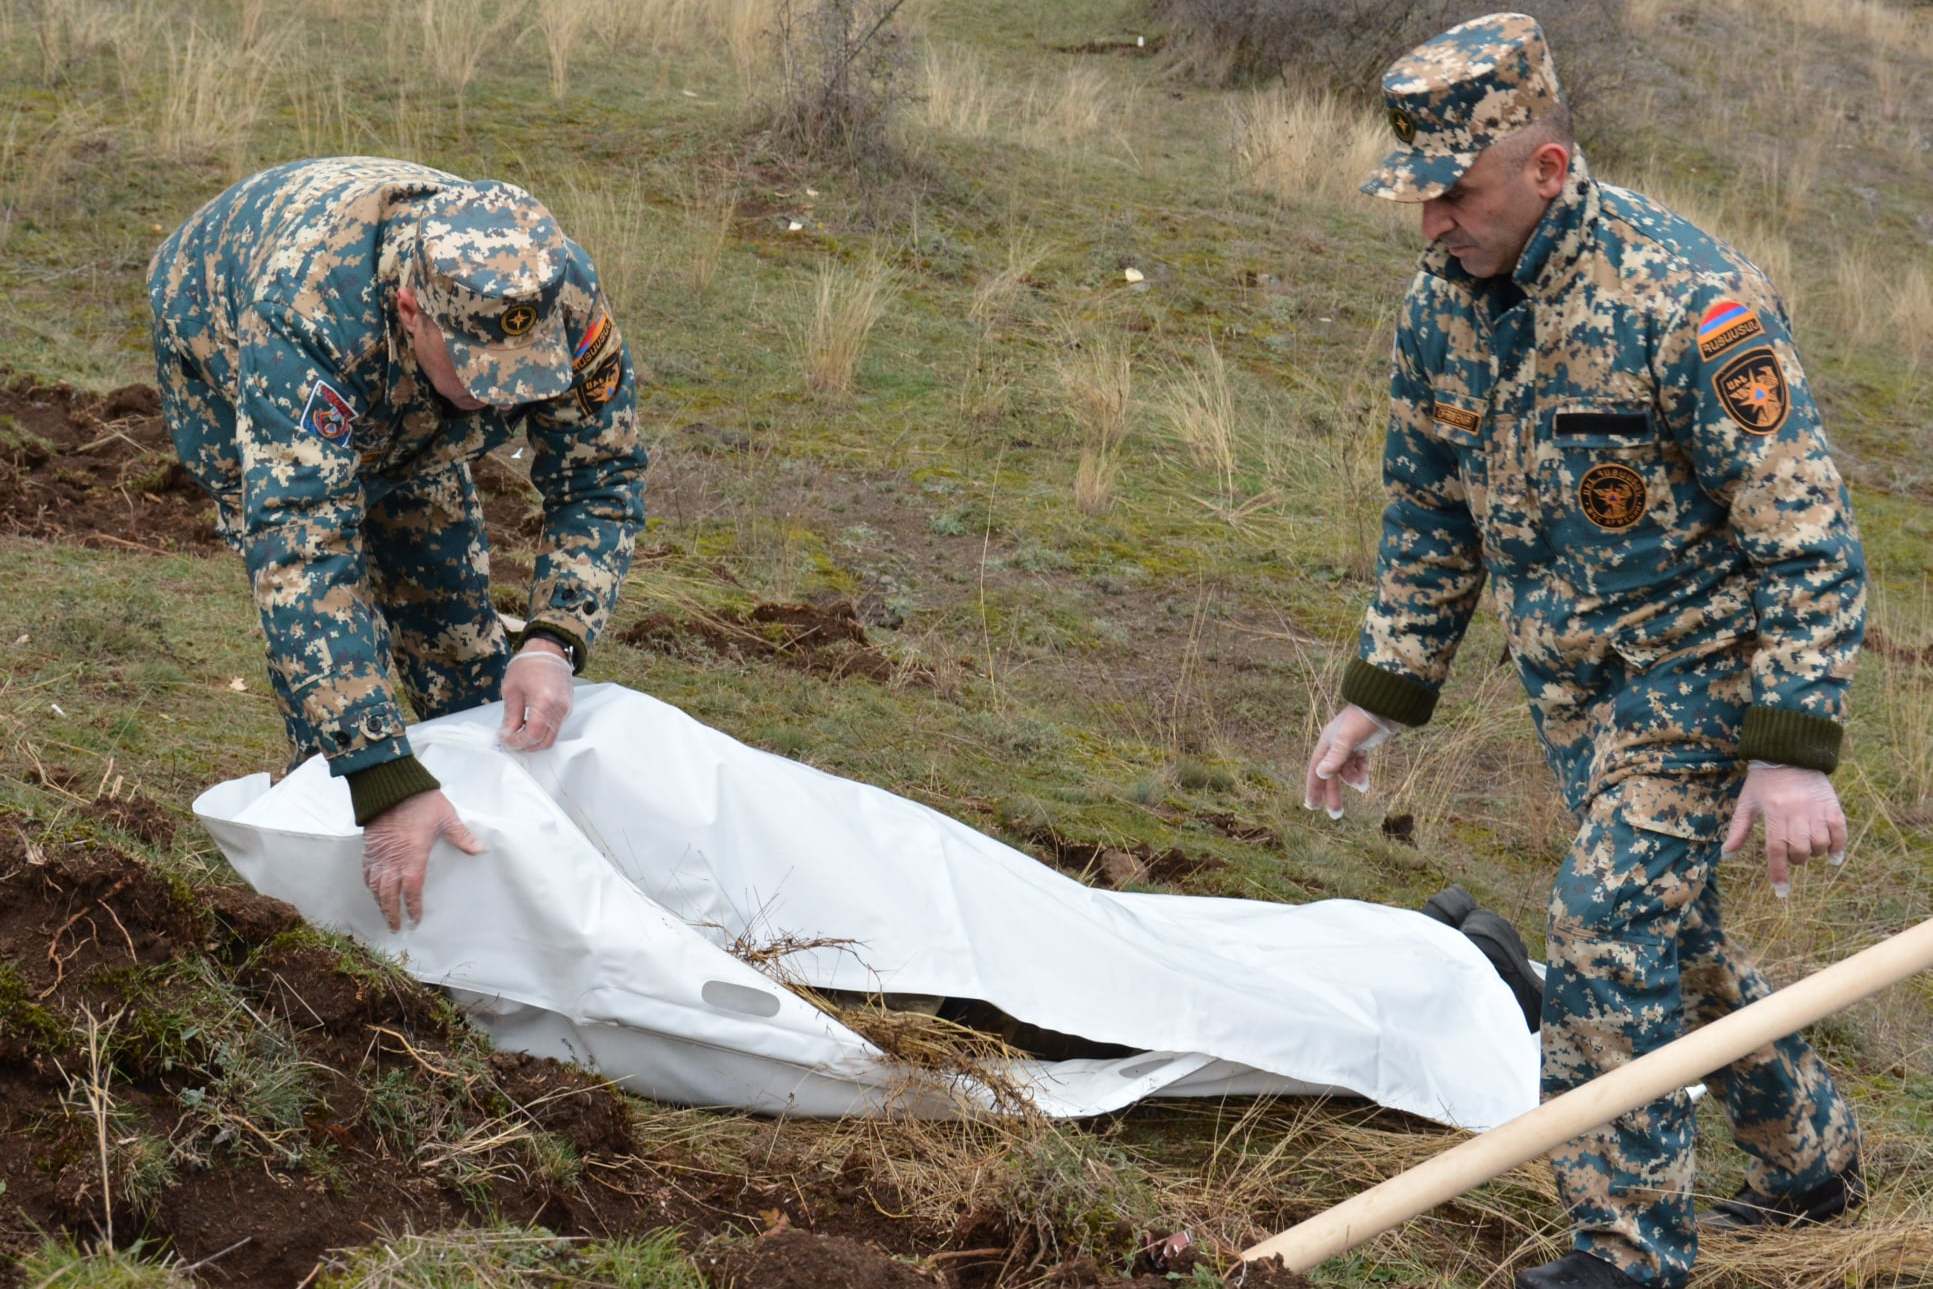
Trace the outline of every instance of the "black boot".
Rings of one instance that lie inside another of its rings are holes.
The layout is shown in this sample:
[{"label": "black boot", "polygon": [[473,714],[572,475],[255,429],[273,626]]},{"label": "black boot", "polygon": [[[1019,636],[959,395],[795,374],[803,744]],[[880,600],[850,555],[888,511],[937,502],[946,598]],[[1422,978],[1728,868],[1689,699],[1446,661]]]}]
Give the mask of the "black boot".
[{"label": "black boot", "polygon": [[1859,1163],[1855,1161],[1845,1171],[1798,1197],[1771,1197],[1744,1186],[1732,1199],[1718,1202],[1699,1217],[1699,1227],[1706,1232],[1741,1231],[1768,1226],[1787,1226],[1826,1221],[1857,1208],[1865,1202],[1867,1193]]},{"label": "black boot", "polygon": [[1513,993],[1531,1032],[1540,1030],[1543,995],[1542,981],[1534,971],[1524,942],[1514,927],[1498,913],[1479,908],[1465,916],[1459,929],[1480,949]]},{"label": "black boot", "polygon": [[1641,1284],[1609,1264],[1583,1251],[1575,1250],[1558,1260],[1518,1273],[1514,1281],[1515,1289],[1636,1289]]},{"label": "black boot", "polygon": [[1424,914],[1453,928],[1459,928],[1466,917],[1478,907],[1473,897],[1459,885],[1452,885],[1431,898],[1421,909]]}]

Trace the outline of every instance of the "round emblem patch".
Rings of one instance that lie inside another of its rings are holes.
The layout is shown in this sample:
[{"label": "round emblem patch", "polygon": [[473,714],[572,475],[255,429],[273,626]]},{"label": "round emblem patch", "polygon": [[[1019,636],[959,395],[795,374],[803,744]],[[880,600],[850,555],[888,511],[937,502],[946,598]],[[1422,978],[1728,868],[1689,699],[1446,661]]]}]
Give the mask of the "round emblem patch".
[{"label": "round emblem patch", "polygon": [[1771,348],[1759,348],[1747,352],[1725,364],[1713,377],[1713,386],[1727,415],[1748,433],[1761,436],[1775,433],[1786,421],[1790,405],[1790,392],[1780,363]]},{"label": "round emblem patch", "polygon": [[1404,145],[1412,145],[1416,132],[1416,126],[1412,117],[1403,108],[1391,108],[1389,114],[1389,122],[1394,133]]},{"label": "round emblem patch", "polygon": [[1606,462],[1593,466],[1583,477],[1578,488],[1579,503],[1585,514],[1595,525],[1610,531],[1621,531],[1635,525],[1647,511],[1647,495],[1643,479],[1636,471],[1622,464]]},{"label": "round emblem patch", "polygon": [[501,325],[505,334],[512,337],[518,337],[528,332],[536,323],[538,315],[536,308],[526,302],[510,306],[502,315]]}]

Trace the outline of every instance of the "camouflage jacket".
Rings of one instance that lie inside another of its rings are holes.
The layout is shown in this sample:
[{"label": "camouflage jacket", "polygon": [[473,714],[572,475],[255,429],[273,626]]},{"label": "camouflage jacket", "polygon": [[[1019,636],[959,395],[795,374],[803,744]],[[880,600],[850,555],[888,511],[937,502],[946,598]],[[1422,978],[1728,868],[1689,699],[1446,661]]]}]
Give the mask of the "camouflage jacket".
[{"label": "camouflage jacket", "polygon": [[1439,247],[1428,251],[1408,293],[1395,344],[1378,585],[1343,691],[1350,702],[1411,725],[1427,721],[1487,574],[1547,752],[1573,808],[1627,774],[1722,772],[1745,756],[1829,770],[1836,764],[1849,682],[1863,630],[1865,573],[1860,541],[1776,292],[1763,274],[1732,249],[1641,195],[1593,181],[1580,154],[1509,278],[1472,279]]},{"label": "camouflage jacket", "polygon": [[399,272],[413,245],[416,204],[463,179],[424,167],[372,158],[337,158],[288,164],[241,181],[198,211],[157,250],[148,278],[160,340],[233,411],[232,423],[173,426],[182,461],[216,497],[225,532],[242,548],[268,635],[269,656],[332,752],[331,771],[344,775],[409,755],[364,591],[360,526],[366,508],[400,485],[480,456],[522,430],[533,447],[532,479],[544,498],[544,521],[528,617],[588,646],[609,619],[643,518],[642,478],[647,461],[636,432],[634,372],[588,258],[574,243],[561,302],[579,379],[566,396],[513,409],[461,413],[439,397],[419,368],[396,311]]}]

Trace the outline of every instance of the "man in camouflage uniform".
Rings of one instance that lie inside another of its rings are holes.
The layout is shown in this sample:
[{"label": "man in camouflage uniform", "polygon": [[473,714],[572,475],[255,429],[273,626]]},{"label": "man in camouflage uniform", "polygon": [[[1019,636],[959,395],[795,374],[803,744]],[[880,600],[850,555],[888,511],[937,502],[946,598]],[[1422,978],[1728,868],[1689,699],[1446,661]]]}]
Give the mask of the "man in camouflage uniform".
[{"label": "man in camouflage uniform", "polygon": [[[474,854],[480,848],[411,750],[392,682],[392,665],[421,720],[504,697],[504,745],[529,751],[549,746],[570,706],[571,678],[613,610],[644,513],[633,370],[588,258],[523,189],[384,159],[346,158],[291,163],[244,179],[197,212],[158,248],[148,275],[163,413],[184,466],[216,499],[221,532],[245,557],[267,644],[271,681],[298,759],[320,752],[349,784],[357,822],[365,827],[365,877],[394,929],[403,909],[418,919],[428,853],[439,836]],[[522,429],[534,450],[531,478],[544,498],[544,521],[527,626],[513,648],[490,597],[484,520],[468,464]]]},{"label": "man in camouflage uniform", "polygon": [[[1340,784],[1367,789],[1365,753],[1397,729],[1427,722],[1487,576],[1550,763],[1580,827],[1551,896],[1542,1040],[1544,1096],[1555,1096],[1766,994],[1768,987],[1720,931],[1716,865],[1764,818],[1770,878],[1783,896],[1789,862],[1844,853],[1846,824],[1826,775],[1835,767],[1865,604],[1863,554],[1776,291],[1740,254],[1642,196],[1594,181],[1576,147],[1542,33],[1527,15],[1497,14],[1461,25],[1404,56],[1383,79],[1389,122],[1400,146],[1363,187],[1369,194],[1420,204],[1428,249],[1409,291],[1395,344],[1378,588],[1342,689],[1348,704],[1325,728],[1307,770],[1306,801],[1341,815]],[[1693,1108],[1679,1091],[1565,1146],[1552,1161],[1575,1231],[1571,1254],[1516,1277],[1520,1289],[1684,1285],[1698,1246],[1691,1196]],[[1711,1079],[1750,1162],[1746,1190],[1705,1217],[1706,1229],[1831,1216],[1861,1198],[1855,1123],[1817,1055],[1796,1036],[1743,1059]]]}]

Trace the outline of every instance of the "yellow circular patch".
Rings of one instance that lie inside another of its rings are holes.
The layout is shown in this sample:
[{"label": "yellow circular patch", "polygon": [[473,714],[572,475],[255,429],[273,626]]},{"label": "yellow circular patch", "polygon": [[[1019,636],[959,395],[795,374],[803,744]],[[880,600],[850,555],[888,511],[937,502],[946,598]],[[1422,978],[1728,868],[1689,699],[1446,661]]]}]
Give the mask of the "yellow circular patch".
[{"label": "yellow circular patch", "polygon": [[1403,108],[1390,108],[1389,119],[1392,130],[1402,143],[1406,145],[1412,144],[1416,133],[1416,126],[1414,120]]},{"label": "yellow circular patch", "polygon": [[1606,462],[1593,466],[1580,481],[1578,489],[1579,504],[1588,519],[1601,528],[1611,531],[1622,531],[1635,525],[1647,511],[1647,493],[1643,479],[1636,471],[1622,464]]},{"label": "yellow circular patch", "polygon": [[500,321],[505,334],[512,337],[518,337],[527,333],[537,323],[538,313],[534,306],[527,304],[515,304],[505,310]]}]

